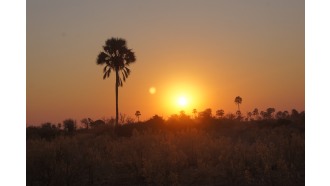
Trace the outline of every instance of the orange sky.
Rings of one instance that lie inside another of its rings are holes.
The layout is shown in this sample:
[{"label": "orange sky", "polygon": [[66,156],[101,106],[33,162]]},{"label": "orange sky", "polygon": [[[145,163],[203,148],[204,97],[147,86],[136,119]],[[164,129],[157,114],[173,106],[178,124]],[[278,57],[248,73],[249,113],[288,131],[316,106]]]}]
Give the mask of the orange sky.
[{"label": "orange sky", "polygon": [[[126,39],[128,47],[133,49],[138,60],[130,66],[132,72],[123,87],[119,88],[119,111],[133,117],[136,110],[142,111],[140,119],[145,120],[156,114],[167,117],[184,109],[189,115],[194,107],[199,111],[211,108],[214,114],[217,109],[224,109],[225,113],[236,111],[237,107],[234,102],[235,96],[241,96],[243,100],[240,106],[243,114],[256,108],[263,110],[271,106],[278,110],[290,110],[294,108],[300,111],[305,109],[305,24],[304,1],[269,0],[239,1],[164,1],[160,2],[146,1],[89,1],[73,0],[69,2],[62,0],[48,2],[32,0],[27,2],[27,124],[40,124],[44,122],[60,122],[68,118],[79,120],[85,117],[94,119],[115,116],[115,78],[112,73],[109,79],[103,80],[102,67],[96,64],[96,59],[106,39],[113,37],[120,37]],[[181,96],[185,96],[188,102],[186,107],[180,107],[176,100]],[[156,88],[155,94],[148,93],[151,86]]]}]

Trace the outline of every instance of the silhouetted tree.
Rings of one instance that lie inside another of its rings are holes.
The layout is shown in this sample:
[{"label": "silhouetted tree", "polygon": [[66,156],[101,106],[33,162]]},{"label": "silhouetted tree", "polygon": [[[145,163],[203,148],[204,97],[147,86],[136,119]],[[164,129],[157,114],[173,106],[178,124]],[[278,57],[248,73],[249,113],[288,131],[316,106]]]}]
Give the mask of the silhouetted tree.
[{"label": "silhouetted tree", "polygon": [[83,123],[84,124],[86,129],[88,129],[90,124],[89,120],[87,118],[83,118],[81,121],[81,123]]},{"label": "silhouetted tree", "polygon": [[186,114],[184,110],[181,110],[179,116],[180,120],[184,121],[190,119],[190,116]]},{"label": "silhouetted tree", "polygon": [[[105,43],[105,46],[103,46],[103,51],[98,55],[97,60],[97,64],[100,65],[105,65],[104,69],[103,70],[104,73],[103,78],[104,79],[110,76],[111,71],[115,71],[116,81],[115,85],[116,101],[116,121],[115,125],[118,125],[118,88],[119,86],[123,86],[123,83],[129,75],[130,74],[130,70],[127,66],[136,61],[135,54],[131,51],[133,50],[127,48],[125,40],[120,38],[110,38],[112,39],[108,39]],[[120,74],[121,72],[122,77],[121,79]]]},{"label": "silhouetted tree", "polygon": [[58,130],[56,126],[57,125],[52,124],[48,122],[43,124],[42,123],[39,134],[41,138],[43,138],[47,140],[49,140],[53,139],[56,135]]},{"label": "silhouetted tree", "polygon": [[234,120],[235,119],[235,115],[232,113],[227,113],[225,117],[226,118],[230,120]]},{"label": "silhouetted tree", "polygon": [[275,118],[278,119],[284,119],[284,117],[282,116],[284,116],[282,111],[278,111],[275,115]]},{"label": "silhouetted tree", "polygon": [[291,120],[295,122],[299,122],[300,121],[304,123],[305,117],[305,113],[303,110],[300,114],[296,109],[292,109],[291,111],[291,115],[290,116]]},{"label": "silhouetted tree", "polygon": [[212,111],[209,107],[208,109],[206,109],[202,112],[199,113],[199,117],[203,119],[208,119],[212,118]]},{"label": "silhouetted tree", "polygon": [[197,116],[197,109],[193,109],[192,114],[193,112],[195,119]]},{"label": "silhouetted tree", "polygon": [[242,98],[239,96],[237,96],[234,101],[238,106],[238,111],[240,111],[239,105],[242,103]]},{"label": "silhouetted tree", "polygon": [[272,119],[273,117],[273,113],[275,112],[275,108],[267,108],[267,111],[266,109],[268,119]]},{"label": "silhouetted tree", "polygon": [[167,121],[170,122],[174,122],[172,121],[176,122],[180,120],[180,118],[178,114],[172,114],[170,117],[169,116]]},{"label": "silhouetted tree", "polygon": [[255,108],[252,113],[255,119],[259,119],[259,110],[256,108]]},{"label": "silhouetted tree", "polygon": [[90,118],[88,118],[88,121],[91,128],[94,128],[105,125],[105,121],[99,119],[99,120],[94,121]]},{"label": "silhouetted tree", "polygon": [[127,120],[127,115],[122,113],[120,113],[119,116],[119,123],[121,124],[125,124],[126,118]]},{"label": "silhouetted tree", "polygon": [[239,121],[243,119],[242,114],[240,110],[237,110],[236,113],[236,119],[239,120]]},{"label": "silhouetted tree", "polygon": [[62,124],[60,123],[58,123],[57,126],[58,129],[61,130]]},{"label": "silhouetted tree", "polygon": [[159,125],[164,123],[165,121],[163,118],[163,117],[156,115],[153,116],[153,117],[146,122],[147,123]]},{"label": "silhouetted tree", "polygon": [[283,118],[286,119],[290,118],[289,117],[289,112],[285,110],[286,111],[283,111],[282,115],[283,113]]},{"label": "silhouetted tree", "polygon": [[115,124],[115,118],[111,117],[110,119],[106,119],[105,122],[107,125],[114,126]]},{"label": "silhouetted tree", "polygon": [[253,112],[248,112],[247,115],[247,120],[251,120],[253,114],[251,113]]},{"label": "silhouetted tree", "polygon": [[140,111],[136,111],[135,114],[135,115],[138,119],[138,123],[139,122],[139,118],[141,114],[141,112]]},{"label": "silhouetted tree", "polygon": [[291,118],[293,118],[294,119],[299,117],[299,113],[296,109],[292,109],[291,112]]},{"label": "silhouetted tree", "polygon": [[72,135],[76,129],[76,122],[72,119],[67,119],[63,121],[64,129],[68,134]]},{"label": "silhouetted tree", "polygon": [[216,115],[221,118],[224,116],[224,110],[221,109],[216,111]]},{"label": "silhouetted tree", "polygon": [[260,115],[262,118],[263,119],[267,119],[267,113],[264,111],[260,111]]},{"label": "silhouetted tree", "polygon": [[273,118],[273,114],[275,111],[275,109],[273,108],[267,108],[266,111],[261,111],[260,114],[263,118],[264,119],[272,119]]},{"label": "silhouetted tree", "polygon": [[125,120],[125,123],[128,124],[132,124],[136,121],[135,120],[133,117],[129,116],[127,116]]}]

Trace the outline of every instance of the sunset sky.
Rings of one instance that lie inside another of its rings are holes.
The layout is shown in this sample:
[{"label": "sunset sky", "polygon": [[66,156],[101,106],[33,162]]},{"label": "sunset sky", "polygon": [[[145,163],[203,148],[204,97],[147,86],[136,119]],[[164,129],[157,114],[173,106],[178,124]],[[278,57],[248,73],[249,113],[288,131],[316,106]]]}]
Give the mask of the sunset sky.
[{"label": "sunset sky", "polygon": [[237,109],[234,100],[236,96],[242,97],[241,111],[244,115],[255,108],[262,110],[272,106],[278,111],[296,109],[300,111],[305,110],[305,5],[303,0],[254,0],[248,1],[214,0],[148,1],[144,0],[136,1],[120,0],[116,1],[64,0],[49,1],[29,0],[26,5],[26,121],[28,125],[32,124],[36,125],[46,122],[58,123],[68,118],[79,120],[86,117],[94,119],[115,117],[115,77],[112,73],[109,79],[103,80],[103,67],[96,64],[97,55],[102,51],[102,47],[108,38],[117,37],[125,39],[129,48],[134,51],[137,59],[130,67],[132,72],[123,86],[119,88],[119,112],[134,117],[135,111],[139,110],[142,114],[140,119],[145,120],[157,114],[166,118],[183,110],[190,115],[195,107],[199,112],[211,107],[214,115],[216,110],[222,109],[227,113],[235,113]]}]

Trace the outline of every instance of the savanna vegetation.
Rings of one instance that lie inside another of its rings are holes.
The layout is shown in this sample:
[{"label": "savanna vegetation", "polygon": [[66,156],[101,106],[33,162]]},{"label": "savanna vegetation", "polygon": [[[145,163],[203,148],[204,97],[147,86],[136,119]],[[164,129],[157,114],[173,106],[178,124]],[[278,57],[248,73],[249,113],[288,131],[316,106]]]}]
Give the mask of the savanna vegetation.
[{"label": "savanna vegetation", "polygon": [[97,58],[97,65],[103,65],[103,79],[109,78],[111,72],[115,73],[116,113],[116,118],[93,120],[89,118],[82,119],[79,124],[73,119],[67,119],[58,124],[46,123],[36,126],[27,126],[27,150],[26,154],[27,180],[27,186],[57,186],[62,185],[71,186],[132,185],[178,185],[259,186],[281,186],[304,185],[305,173],[305,114],[294,109],[290,113],[286,111],[279,111],[275,113],[275,108],[269,108],[261,112],[257,108],[245,115],[239,110],[243,99],[238,95],[234,101],[237,105],[238,109],[235,114],[227,113],[222,109],[217,110],[213,116],[211,108],[200,112],[193,108],[192,115],[187,114],[183,111],[166,119],[156,115],[145,121],[140,121],[140,117],[143,113],[136,111],[135,116],[137,120],[124,114],[119,115],[118,102],[118,89],[128,77],[131,71],[128,66],[136,61],[134,52],[127,48],[125,39],[112,38],[107,40]]},{"label": "savanna vegetation", "polygon": [[244,116],[241,112],[234,114],[226,113],[221,109],[217,110],[213,116],[211,108],[200,112],[194,109],[191,116],[183,111],[166,119],[156,115],[148,120],[140,122],[139,117],[143,113],[139,111],[135,113],[136,119],[129,117],[119,117],[119,126],[114,119],[94,120],[87,118],[81,120],[79,127],[75,120],[69,119],[57,124],[47,123],[37,126],[27,127],[27,150],[26,154],[27,180],[27,185],[32,186],[45,185],[52,186],[65,185],[69,186],[94,185],[211,185],[232,185],[254,186],[271,185],[305,185],[305,113],[294,110],[290,112],[284,111],[275,112],[273,107],[262,112],[255,109]]}]

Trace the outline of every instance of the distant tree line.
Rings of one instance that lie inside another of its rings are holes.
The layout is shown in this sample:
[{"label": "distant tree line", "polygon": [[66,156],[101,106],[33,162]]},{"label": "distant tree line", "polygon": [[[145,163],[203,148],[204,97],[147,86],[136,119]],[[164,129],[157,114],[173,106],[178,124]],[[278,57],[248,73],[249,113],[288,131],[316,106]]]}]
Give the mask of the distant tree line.
[{"label": "distant tree line", "polygon": [[216,110],[215,115],[212,113],[212,109],[208,108],[200,112],[195,109],[192,110],[192,115],[188,115],[185,111],[180,111],[179,114],[174,114],[166,119],[157,115],[156,115],[145,121],[140,121],[139,118],[141,114],[141,111],[136,111],[135,116],[137,117],[137,121],[133,118],[120,113],[118,131],[114,133],[115,122],[115,118],[94,120],[90,118],[85,118],[80,121],[81,124],[79,128],[75,119],[66,119],[61,123],[55,124],[48,122],[44,123],[39,126],[31,126],[27,127],[27,139],[42,139],[51,140],[59,136],[70,136],[74,135],[78,132],[94,131],[96,130],[100,131],[105,130],[112,131],[109,133],[120,135],[129,136],[134,128],[146,128],[150,127],[154,128],[156,127],[176,125],[181,125],[194,127],[197,126],[209,125],[210,123],[214,125],[220,125],[224,123],[240,122],[241,123],[263,123],[268,126],[270,123],[287,124],[293,123],[298,124],[305,124],[305,111],[299,112],[294,108],[290,112],[286,111],[276,111],[275,108],[270,107],[262,111],[256,108],[253,110],[248,112],[244,115],[237,111],[235,114],[229,112],[227,113],[222,109]]},{"label": "distant tree line", "polygon": [[125,122],[115,128],[115,118],[104,120],[93,120],[87,117],[80,122],[84,124],[78,128],[76,120],[68,119],[58,124],[45,123],[38,127],[27,127],[27,185],[31,186],[46,185],[52,186],[61,185],[243,185],[263,186],[268,185],[304,185],[305,167],[305,131],[304,112],[299,112],[294,109],[290,112],[275,112],[273,108],[260,111],[255,109],[241,119],[238,115],[224,112],[219,109],[213,116],[211,108],[200,112],[194,110],[191,116],[182,111],[165,119],[157,114],[147,120],[133,123],[124,113],[121,118]]}]

